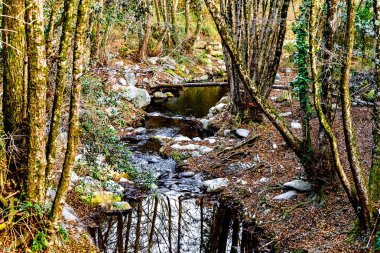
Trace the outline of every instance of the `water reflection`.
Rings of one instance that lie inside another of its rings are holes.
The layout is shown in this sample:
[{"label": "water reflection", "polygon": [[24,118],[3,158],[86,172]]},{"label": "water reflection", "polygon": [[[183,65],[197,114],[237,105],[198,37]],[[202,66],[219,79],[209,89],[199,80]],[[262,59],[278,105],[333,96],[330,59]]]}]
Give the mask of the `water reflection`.
[{"label": "water reflection", "polygon": [[199,118],[203,117],[207,115],[209,109],[217,103],[228,91],[228,87],[214,86],[216,87],[192,87],[184,88],[180,92],[179,97],[176,97],[165,100],[153,100],[146,110],[149,112],[154,112],[158,111],[166,113],[168,115],[172,115],[191,116]]},{"label": "water reflection", "polygon": [[252,227],[248,224],[243,222],[239,213],[223,204],[219,203],[211,203],[203,198],[197,198],[185,199],[182,197],[159,195],[160,196],[151,197],[132,202],[133,210],[127,214],[123,215],[115,215],[102,217],[99,221],[99,226],[94,235],[97,244],[102,252],[112,253],[116,252],[120,253],[125,252],[146,252],[150,253],[159,252],[247,252],[254,252],[255,246]]}]

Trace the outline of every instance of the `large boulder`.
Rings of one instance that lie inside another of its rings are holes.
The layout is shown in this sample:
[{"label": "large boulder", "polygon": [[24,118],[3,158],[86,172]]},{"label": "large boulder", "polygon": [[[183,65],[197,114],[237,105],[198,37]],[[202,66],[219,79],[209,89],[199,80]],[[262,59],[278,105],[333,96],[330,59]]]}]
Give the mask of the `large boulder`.
[{"label": "large boulder", "polygon": [[228,185],[229,180],[226,178],[218,178],[216,179],[208,180],[203,182],[203,186],[205,187],[207,192],[211,193],[212,192],[220,192],[224,190]]},{"label": "large boulder", "polygon": [[146,106],[150,104],[151,100],[151,98],[148,92],[144,89],[137,88],[133,86],[128,86],[123,93],[122,97],[129,101],[133,103],[135,107],[140,108],[146,107]]}]

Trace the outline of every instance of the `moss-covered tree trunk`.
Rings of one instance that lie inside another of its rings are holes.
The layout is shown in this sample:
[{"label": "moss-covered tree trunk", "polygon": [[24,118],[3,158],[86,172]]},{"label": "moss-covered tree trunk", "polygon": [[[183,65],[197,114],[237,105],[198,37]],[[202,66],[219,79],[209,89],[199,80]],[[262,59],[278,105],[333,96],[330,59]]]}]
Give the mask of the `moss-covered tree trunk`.
[{"label": "moss-covered tree trunk", "polygon": [[75,6],[75,0],[64,0],[64,18],[59,51],[59,56],[57,66],[57,71],[55,93],[53,105],[52,116],[46,154],[47,158],[46,175],[46,182],[48,182],[52,171],[56,156],[57,144],[60,128],[61,115],[63,99],[63,95],[67,80],[68,56],[73,28],[73,18]]},{"label": "moss-covered tree trunk", "polygon": [[380,0],[373,0],[374,8],[374,14],[375,12],[374,21],[375,32],[376,44],[376,55],[375,59],[376,75],[376,91],[374,111],[373,141],[372,160],[370,174],[369,184],[370,194],[373,201],[378,202],[380,199],[380,33]]},{"label": "moss-covered tree trunk", "polygon": [[93,25],[92,23],[91,38],[90,60],[91,65],[96,66],[99,62],[99,50],[101,41],[102,31],[101,33],[102,27],[102,23],[104,11],[104,0],[100,0],[98,1],[94,1],[94,11],[92,15],[93,21],[92,19]]},{"label": "moss-covered tree trunk", "polygon": [[42,202],[44,198],[44,190],[46,159],[45,155],[46,145],[45,135],[46,129],[46,117],[45,113],[46,103],[47,69],[45,43],[44,33],[43,0],[26,0],[26,6],[28,6],[25,11],[26,17],[27,52],[28,58],[28,96],[27,119],[28,130],[27,153],[27,171],[26,196],[29,201],[38,202]]},{"label": "moss-covered tree trunk", "polygon": [[146,11],[145,15],[146,19],[145,27],[145,31],[139,50],[139,60],[142,61],[146,60],[148,57],[148,46],[151,35],[152,20],[153,14],[153,9],[152,2],[151,0],[147,0],[146,3]]},{"label": "moss-covered tree trunk", "polygon": [[[26,42],[24,20],[25,0],[3,0],[2,35],[3,83],[3,98],[2,103],[4,133],[9,136],[7,144],[8,155],[10,176],[18,182],[21,182],[22,176],[20,172],[21,163],[25,163],[25,161],[21,161],[24,157],[22,144],[24,138],[25,132],[22,125],[23,119],[23,108],[25,107],[24,92],[24,63]],[[5,180],[5,167],[2,172],[3,183]],[[0,160],[3,161],[6,157],[0,155]],[[14,150],[19,150],[18,154],[14,154]],[[17,146],[15,149],[13,145]]]},{"label": "moss-covered tree trunk", "polygon": [[342,70],[340,87],[342,108],[343,122],[343,126],[350,168],[352,172],[356,190],[363,214],[365,218],[365,224],[361,224],[364,226],[370,227],[372,218],[371,209],[371,205],[368,193],[368,188],[366,175],[362,165],[359,151],[357,145],[355,131],[352,120],[351,101],[349,88],[350,70],[352,62],[355,34],[355,0],[347,0],[347,19],[345,41],[345,56],[343,59],[343,68]]},{"label": "moss-covered tree trunk", "polygon": [[47,28],[46,41],[46,54],[48,58],[52,56],[53,44],[54,34],[55,28],[55,24],[56,18],[61,7],[63,2],[63,0],[56,0],[52,5],[51,11]]},{"label": "moss-covered tree trunk", "polygon": [[69,122],[68,139],[67,147],[61,176],[51,212],[52,221],[55,222],[60,218],[64,204],[66,199],[66,195],[70,180],[72,169],[74,165],[75,158],[79,137],[80,128],[79,123],[80,91],[81,93],[81,78],[84,72],[85,64],[84,54],[86,45],[86,38],[87,24],[89,13],[89,6],[90,0],[81,0],[78,7],[78,16],[75,35],[74,44],[73,75],[71,93]]},{"label": "moss-covered tree trunk", "polygon": [[179,44],[179,40],[177,28],[178,24],[177,23],[177,10],[178,0],[167,0],[168,2],[168,6],[170,14],[171,20],[171,26],[170,32],[171,30],[171,35],[172,41],[174,45],[175,46]]},{"label": "moss-covered tree trunk", "polygon": [[321,94],[321,86],[318,79],[317,67],[316,58],[317,60],[316,53],[315,24],[316,22],[315,18],[316,8],[315,0],[311,0],[310,12],[309,31],[309,49],[311,65],[311,79],[313,86],[314,98],[315,106],[321,126],[322,126],[329,140],[330,147],[332,151],[332,156],[335,168],[338,176],[346,193],[351,204],[363,223],[364,220],[363,209],[360,208],[360,204],[356,194],[356,191],[345,171],[342,164],[338,147],[338,141],[328,120],[323,110]]},{"label": "moss-covered tree trunk", "polygon": [[[326,15],[322,38],[323,45],[323,62],[321,80],[321,95],[323,112],[326,116],[327,123],[332,126],[333,116],[332,106],[333,100],[334,83],[333,76],[334,60],[333,55],[335,43],[335,38],[334,40],[337,11],[337,0],[325,0],[326,11]],[[326,175],[325,179],[327,183],[333,183],[335,177],[334,176],[333,159],[328,137],[324,130],[322,124],[319,129],[319,135],[318,144],[321,155],[321,162],[318,167],[321,172]]]}]

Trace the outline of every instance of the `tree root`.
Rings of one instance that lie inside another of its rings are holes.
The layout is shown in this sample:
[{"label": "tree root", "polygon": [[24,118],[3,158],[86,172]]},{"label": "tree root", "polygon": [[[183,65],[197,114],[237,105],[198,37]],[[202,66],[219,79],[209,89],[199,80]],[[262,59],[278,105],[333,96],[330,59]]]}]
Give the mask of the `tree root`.
[{"label": "tree root", "polygon": [[304,202],[298,203],[297,204],[292,206],[288,208],[283,207],[283,213],[282,217],[283,219],[287,218],[288,215],[298,208],[299,208],[305,205],[309,204],[314,200],[310,199],[309,200]]}]

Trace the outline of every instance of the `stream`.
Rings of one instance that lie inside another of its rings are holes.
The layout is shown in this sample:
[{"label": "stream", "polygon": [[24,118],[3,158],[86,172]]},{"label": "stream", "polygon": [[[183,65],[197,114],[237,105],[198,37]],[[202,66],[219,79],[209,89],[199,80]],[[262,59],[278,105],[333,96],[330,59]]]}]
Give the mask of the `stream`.
[{"label": "stream", "polygon": [[98,227],[92,231],[95,242],[101,251],[106,253],[149,252],[254,252],[255,242],[252,229],[247,229],[253,225],[243,221],[242,215],[238,208],[218,199],[216,195],[203,194],[202,185],[203,178],[201,174],[182,173],[178,170],[176,162],[170,158],[164,158],[159,155],[161,144],[157,137],[167,137],[174,138],[180,136],[204,138],[210,136],[211,132],[203,132],[195,123],[197,118],[204,117],[208,112],[227,92],[226,87],[194,87],[182,89],[175,97],[163,100],[153,100],[146,110],[147,114],[144,127],[140,129],[140,133],[127,141],[132,152],[131,163],[142,171],[150,171],[156,179],[156,189],[146,196],[131,192],[125,193],[124,199],[131,204],[132,210],[121,214],[105,215],[98,218]]}]

